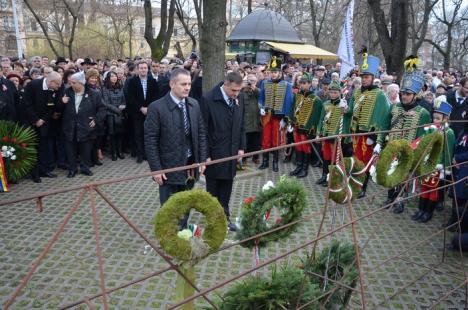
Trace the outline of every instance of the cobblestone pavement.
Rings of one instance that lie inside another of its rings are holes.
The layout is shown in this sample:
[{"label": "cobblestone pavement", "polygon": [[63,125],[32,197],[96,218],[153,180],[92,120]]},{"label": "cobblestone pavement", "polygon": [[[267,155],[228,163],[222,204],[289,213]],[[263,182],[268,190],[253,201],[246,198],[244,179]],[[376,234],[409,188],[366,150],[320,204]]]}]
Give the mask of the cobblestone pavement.
[{"label": "cobblestone pavement", "polygon": [[[435,213],[435,217],[429,224],[416,224],[409,219],[413,209],[407,207],[403,214],[397,215],[385,211],[359,221],[357,230],[360,246],[368,243],[362,254],[367,309],[425,309],[446,293],[460,285],[464,276],[461,264],[468,265],[468,260],[457,253],[448,252],[445,262],[441,263],[444,240],[441,233],[428,242],[417,246],[412,246],[437,231],[450,210],[447,206],[445,211]],[[95,243],[89,201],[87,197],[66,227],[61,236],[13,305],[10,309],[55,309],[99,292],[99,286]],[[58,227],[79,193],[73,192],[44,198],[44,212],[37,213],[34,201],[0,207],[0,304],[3,305]],[[165,262],[145,246],[145,242],[101,199],[96,197],[101,230],[107,287],[111,288],[138,278],[167,266]],[[148,178],[101,187],[103,191],[154,241],[152,220],[159,207],[157,186]],[[176,277],[175,272],[169,272],[110,294],[109,303],[112,309],[163,309],[172,303]],[[96,174],[92,177],[79,176],[67,180],[65,171],[58,171],[59,177],[55,179],[43,179],[42,184],[34,184],[29,179],[12,186],[12,192],[0,195],[0,200],[6,200],[38,192],[81,184],[91,181],[126,176],[149,171],[146,162],[138,166],[132,158],[114,162],[106,158],[103,166],[92,169]],[[203,260],[196,268],[199,288],[206,288],[238,274],[252,266],[252,251],[239,246],[235,246]],[[233,216],[238,216],[241,199],[255,194],[267,180],[276,181],[280,175],[288,173],[293,168],[292,164],[281,164],[279,174],[270,171],[246,175],[235,182],[231,203]],[[285,240],[269,244],[261,253],[261,259],[266,259],[287,251],[316,236],[320,219],[318,215],[303,223],[296,232]],[[323,188],[313,184],[321,172],[316,167],[303,182],[307,189],[309,205],[304,215],[309,216],[322,209],[325,199]],[[385,197],[385,191],[371,183],[368,197],[354,203],[354,217],[362,215],[378,207]],[[464,285],[439,305],[440,309],[463,309],[466,296]],[[285,258],[282,262],[296,263],[311,247]],[[334,236],[341,240],[352,240],[351,229],[347,228]],[[402,259],[391,260],[383,266],[378,265],[405,249],[409,249]],[[354,294],[349,308],[361,309],[359,294]],[[335,226],[342,222],[344,208],[340,207],[336,209]],[[331,212],[327,215],[325,231],[331,228]],[[207,304],[200,297],[196,304],[201,307]],[[439,271],[428,271],[423,265],[432,266]],[[330,240],[326,238],[318,244],[320,248]],[[414,283],[397,294],[402,286]],[[100,299],[93,302],[100,309]],[[458,279],[450,277],[446,273],[454,274]],[[211,293],[210,298],[217,298],[216,293]],[[222,293],[227,286],[215,292]],[[231,232],[227,238],[234,239]],[[75,308],[87,309],[82,305]],[[269,272],[264,268],[259,272]]]}]

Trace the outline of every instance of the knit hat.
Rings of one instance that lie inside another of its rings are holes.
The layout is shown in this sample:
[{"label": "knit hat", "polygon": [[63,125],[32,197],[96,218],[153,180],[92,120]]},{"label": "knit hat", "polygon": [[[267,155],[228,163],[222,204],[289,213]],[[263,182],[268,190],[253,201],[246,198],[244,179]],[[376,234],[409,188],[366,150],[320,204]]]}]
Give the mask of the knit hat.
[{"label": "knit hat", "polygon": [[341,87],[339,82],[335,81],[332,81],[329,87],[329,90],[341,91]]},{"label": "knit hat", "polygon": [[81,84],[85,85],[86,83],[85,74],[82,72],[78,72],[74,74],[70,76],[70,78],[76,81]]}]

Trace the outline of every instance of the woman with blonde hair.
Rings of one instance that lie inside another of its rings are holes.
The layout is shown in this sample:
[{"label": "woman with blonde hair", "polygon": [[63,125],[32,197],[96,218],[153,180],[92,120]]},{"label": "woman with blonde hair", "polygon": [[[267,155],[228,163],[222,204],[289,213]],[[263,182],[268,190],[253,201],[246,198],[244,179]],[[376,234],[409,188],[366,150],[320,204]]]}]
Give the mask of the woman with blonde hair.
[{"label": "woman with blonde hair", "polygon": [[399,95],[399,93],[400,89],[398,84],[392,83],[387,88],[387,90],[386,94],[391,104],[395,104],[399,102],[400,102]]}]

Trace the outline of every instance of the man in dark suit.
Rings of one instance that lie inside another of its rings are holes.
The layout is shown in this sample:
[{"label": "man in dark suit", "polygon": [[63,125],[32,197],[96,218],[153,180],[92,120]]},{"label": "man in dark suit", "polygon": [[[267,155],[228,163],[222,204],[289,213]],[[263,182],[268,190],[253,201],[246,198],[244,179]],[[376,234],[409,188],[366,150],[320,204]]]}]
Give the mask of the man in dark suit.
[{"label": "man in dark suit", "polygon": [[[171,91],[162,98],[152,103],[148,109],[148,114],[144,126],[146,155],[151,171],[155,171],[188,165],[189,164],[205,162],[207,157],[207,140],[205,127],[199,105],[197,101],[188,97],[190,91],[191,81],[190,73],[183,69],[176,69],[171,76],[170,85]],[[204,166],[197,171],[182,171],[156,175],[152,178],[159,186],[160,202],[162,206],[172,194],[192,188],[198,173],[204,173]],[[188,213],[181,223],[182,230],[187,227]]]},{"label": "man in dark suit", "polygon": [[[455,120],[457,121],[466,120],[466,116],[468,113],[468,78],[465,77],[460,80],[460,85],[458,90],[452,90],[448,92],[446,96],[448,102],[453,108],[452,112],[450,115],[450,121]],[[460,135],[464,128],[464,122],[454,122],[449,124],[453,130],[456,138]]]},{"label": "man in dark suit", "polygon": [[32,172],[33,181],[37,183],[41,182],[40,177],[46,177],[53,178],[57,176],[52,173],[48,160],[49,155],[48,148],[51,126],[52,116],[58,109],[58,105],[62,80],[61,75],[53,70],[47,77],[34,80],[28,84],[25,88],[23,99],[23,105],[27,120],[33,127],[36,131],[38,139],[38,162]]},{"label": "man in dark suit", "polygon": [[19,102],[19,94],[14,84],[4,76],[0,70],[0,120],[18,121],[18,113],[17,109]]},{"label": "man in dark suit", "polygon": [[[244,102],[242,94],[239,96],[242,86],[242,78],[238,72],[231,72],[226,75],[223,81],[202,97],[201,107],[208,134],[208,142],[209,150],[207,163],[211,160],[219,159],[235,155],[243,155],[245,148],[244,109]],[[237,229],[235,224],[230,221],[229,202],[232,190],[233,180],[236,174],[236,160],[230,161],[208,166],[205,173],[206,177],[206,190],[219,200],[224,209],[225,214],[228,220],[228,227],[232,232]]]},{"label": "man in dark suit", "polygon": [[144,154],[144,137],[143,139],[144,132],[143,125],[146,117],[149,104],[157,99],[159,92],[157,83],[149,73],[148,64],[141,60],[137,65],[138,74],[132,77],[128,84],[128,89],[127,108],[133,127],[137,159],[137,163],[141,163],[145,157]]}]

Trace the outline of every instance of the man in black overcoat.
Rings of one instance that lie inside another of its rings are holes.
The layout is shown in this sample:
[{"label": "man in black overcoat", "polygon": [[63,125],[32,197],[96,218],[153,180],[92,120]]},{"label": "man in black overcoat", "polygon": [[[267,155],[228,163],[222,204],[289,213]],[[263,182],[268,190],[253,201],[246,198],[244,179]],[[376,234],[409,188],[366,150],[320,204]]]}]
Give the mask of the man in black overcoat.
[{"label": "man in black overcoat", "polygon": [[[205,126],[198,102],[192,98],[187,97],[190,91],[191,81],[190,72],[184,69],[175,69],[171,76],[170,85],[171,91],[162,98],[150,104],[145,122],[145,147],[148,161],[151,171],[157,171],[170,168],[179,167],[195,163],[202,163],[206,161],[207,155],[207,140]],[[198,173],[204,173],[204,165],[198,171],[194,169],[156,175],[152,178],[159,186],[159,194],[161,207],[172,194],[192,188],[195,181],[198,177]],[[188,213],[180,224],[182,229],[187,228]]]},{"label": "man in black overcoat", "polygon": [[25,114],[29,124],[35,129],[38,139],[38,163],[33,169],[31,173],[33,181],[37,183],[41,182],[40,177],[46,177],[53,178],[57,176],[52,173],[52,169],[49,164],[49,154],[48,147],[51,128],[52,117],[55,111],[57,112],[61,89],[62,81],[61,75],[53,70],[47,77],[34,80],[25,87],[22,105]]},{"label": "man in black overcoat", "polygon": [[152,102],[158,99],[159,93],[158,86],[156,80],[149,74],[148,65],[145,61],[140,61],[137,65],[138,74],[130,78],[128,85],[127,110],[133,126],[135,144],[136,148],[137,163],[141,163],[145,157],[144,152],[144,124],[147,113],[148,107]]},{"label": "man in black overcoat", "polygon": [[456,138],[463,132],[464,125],[463,121],[468,113],[468,78],[465,77],[460,80],[459,90],[454,89],[448,92],[446,96],[447,97],[447,101],[453,108],[452,112],[450,115],[450,120],[460,121],[450,123],[450,126],[453,130]]},{"label": "man in black overcoat", "polygon": [[[239,95],[242,87],[242,78],[238,72],[231,72],[225,76],[224,81],[215,86],[212,90],[203,96],[200,104],[202,111],[208,134],[208,161],[227,157],[235,155],[243,155],[245,148],[244,111],[244,103],[243,96]],[[232,231],[236,230],[235,224],[230,221],[229,202],[232,190],[233,180],[236,174],[236,160],[208,166],[205,173],[206,179],[206,190],[219,200],[224,209],[228,222],[228,228]]]}]

